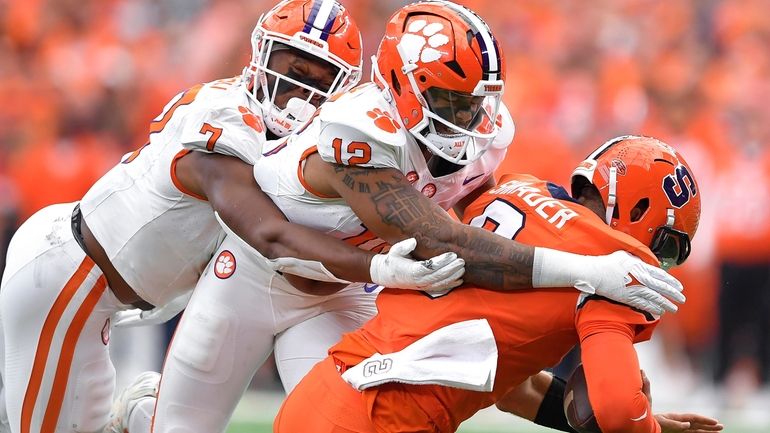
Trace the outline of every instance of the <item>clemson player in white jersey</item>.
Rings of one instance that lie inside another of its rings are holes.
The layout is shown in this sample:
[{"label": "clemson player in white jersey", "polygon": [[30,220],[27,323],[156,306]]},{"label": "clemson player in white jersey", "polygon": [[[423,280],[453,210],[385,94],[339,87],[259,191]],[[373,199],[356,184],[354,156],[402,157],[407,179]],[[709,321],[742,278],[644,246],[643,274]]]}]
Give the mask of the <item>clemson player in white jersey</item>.
[{"label": "clemson player in white jersey", "polygon": [[[417,239],[416,255],[426,257],[441,247],[458,253],[466,262],[465,280],[493,289],[506,290],[527,287],[553,287],[555,282],[593,292],[656,313],[677,308],[664,295],[681,302],[681,284],[663,272],[623,253],[597,257],[580,256],[499,239],[485,231],[459,224],[444,211],[451,208],[462,217],[464,207],[495,182],[492,175],[512,137],[513,126],[501,99],[504,86],[505,64],[500,47],[486,24],[475,13],[462,6],[443,0],[416,2],[403,7],[391,17],[373,63],[373,83],[362,85],[322,105],[309,125],[297,133],[264,149],[264,156],[254,166],[254,175],[263,190],[276,202],[289,220],[344,238],[369,245],[413,237]],[[625,278],[630,274],[650,288],[637,291],[626,288]]]},{"label": "clemson player in white jersey", "polygon": [[[376,83],[361,86],[323,105],[311,122],[294,136],[266,145],[254,168],[255,178],[290,220],[336,236],[362,248],[378,251],[405,237],[414,236],[421,240],[420,255],[437,248],[434,241],[474,259],[474,281],[494,289],[528,288],[535,279],[540,286],[575,285],[657,313],[676,307],[661,295],[642,286],[627,289],[623,278],[629,274],[678,301],[683,301],[676,280],[624,253],[594,259],[541,248],[537,256],[531,248],[508,242],[453,222],[443,209],[454,208],[457,213],[494,182],[492,176],[513,136],[513,122],[500,101],[504,85],[504,63],[498,45],[485,23],[470,10],[446,1],[416,3],[403,8],[391,19],[374,64]],[[372,315],[373,285],[358,284],[322,297],[303,296],[291,288],[283,278],[271,276],[267,286],[258,258],[234,237],[228,237],[199,283],[177,330],[164,367],[155,413],[154,432],[164,432],[185,426],[188,431],[222,431],[255,369],[262,363],[273,347],[284,387],[289,391],[341,333]],[[142,407],[151,407],[158,386],[149,380],[136,388]],[[371,207],[381,197],[383,221],[373,220]],[[409,234],[397,224],[417,217],[425,224],[411,225]],[[452,237],[435,229],[436,222],[453,231]],[[236,263],[224,272],[223,264]]]},{"label": "clemson player in white jersey", "polygon": [[[293,257],[323,262],[299,262],[321,273],[353,280],[398,279],[410,286],[455,286],[463,264],[450,254],[430,263],[438,272],[408,258],[372,254],[303,227],[290,224],[254,182],[251,165],[260,154],[266,134],[284,135],[306,118],[324,99],[357,83],[360,63],[360,35],[346,12],[332,1],[337,18],[335,31],[346,47],[338,57],[316,27],[296,31],[280,42],[263,43],[259,31],[253,37],[255,53],[243,76],[196,86],[174,97],[150,126],[149,143],[126,157],[90,189],[81,202],[52,205],[36,213],[20,227],[11,241],[0,293],[0,323],[2,327],[2,375],[9,426],[12,432],[99,432],[107,423],[114,385],[114,369],[107,353],[112,313],[137,307],[149,309],[178,304],[193,287],[225,235],[211,208],[245,239],[272,258]],[[303,1],[288,0],[266,15],[259,23],[265,31],[280,27],[285,18],[281,8]],[[269,77],[264,71],[268,66],[282,75]],[[300,272],[291,259],[283,268]]]}]

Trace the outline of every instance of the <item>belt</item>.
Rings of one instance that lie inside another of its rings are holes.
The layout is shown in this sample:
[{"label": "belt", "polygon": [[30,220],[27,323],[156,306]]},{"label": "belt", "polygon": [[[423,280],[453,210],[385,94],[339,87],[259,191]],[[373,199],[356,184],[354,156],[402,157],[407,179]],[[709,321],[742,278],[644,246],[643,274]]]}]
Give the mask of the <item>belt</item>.
[{"label": "belt", "polygon": [[81,231],[82,217],[82,213],[80,209],[79,204],[77,204],[74,209],[72,214],[71,221],[71,226],[74,238],[78,244],[82,249],[86,255],[90,256],[88,251]]},{"label": "belt", "polygon": [[[72,232],[75,240],[87,256],[91,257],[84,240],[81,229],[82,221],[82,213],[79,204],[77,204],[72,212],[71,223]],[[147,311],[156,307],[148,302],[143,300],[139,300],[131,304],[134,308],[138,308]]]}]

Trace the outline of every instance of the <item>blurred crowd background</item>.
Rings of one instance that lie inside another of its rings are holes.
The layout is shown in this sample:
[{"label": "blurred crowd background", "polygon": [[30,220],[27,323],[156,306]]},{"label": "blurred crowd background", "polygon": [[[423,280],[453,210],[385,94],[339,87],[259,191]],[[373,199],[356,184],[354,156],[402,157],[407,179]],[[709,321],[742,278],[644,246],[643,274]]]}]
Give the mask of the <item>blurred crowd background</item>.
[{"label": "blurred crowd background", "polygon": [[[515,1],[461,0],[487,20],[503,47],[507,63],[506,102],[518,127],[502,171],[528,172],[566,185],[572,169],[590,150],[611,137],[629,133],[655,135],[683,152],[699,181],[704,211],[691,258],[676,274],[685,284],[688,300],[679,313],[664,319],[653,357],[661,370],[672,372],[661,386],[684,395],[709,383],[720,405],[739,408],[751,404],[757,395],[770,395],[770,86],[770,0],[523,0]],[[118,161],[121,155],[146,143],[149,122],[173,95],[197,83],[240,74],[249,57],[249,35],[260,14],[274,4],[268,0],[0,0],[0,253],[19,223],[46,204],[78,200],[96,179]],[[366,60],[375,51],[387,18],[405,1],[389,0],[342,0],[362,28]],[[256,386],[271,386],[269,373],[257,381]]]}]

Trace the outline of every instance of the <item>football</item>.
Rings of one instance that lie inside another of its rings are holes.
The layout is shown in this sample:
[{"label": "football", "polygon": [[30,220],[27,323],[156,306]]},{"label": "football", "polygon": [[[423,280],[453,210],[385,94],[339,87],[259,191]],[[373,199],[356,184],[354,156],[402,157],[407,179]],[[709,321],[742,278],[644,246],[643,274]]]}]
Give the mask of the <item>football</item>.
[{"label": "football", "polygon": [[587,386],[583,366],[581,363],[574,371],[566,384],[564,398],[564,410],[569,425],[579,433],[601,433],[589,400]]}]

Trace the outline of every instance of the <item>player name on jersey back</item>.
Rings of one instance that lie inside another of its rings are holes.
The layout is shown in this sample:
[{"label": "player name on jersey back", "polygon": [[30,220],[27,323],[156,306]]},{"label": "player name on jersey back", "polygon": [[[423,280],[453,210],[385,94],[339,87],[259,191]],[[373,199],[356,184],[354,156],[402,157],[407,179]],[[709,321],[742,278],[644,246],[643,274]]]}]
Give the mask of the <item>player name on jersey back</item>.
[{"label": "player name on jersey back", "polygon": [[560,229],[564,226],[567,221],[578,216],[578,213],[568,207],[559,200],[554,198],[549,195],[544,195],[539,188],[532,186],[534,183],[516,180],[512,180],[501,185],[490,191],[493,194],[505,195],[508,194],[519,196],[522,201],[534,209],[535,213]]}]

